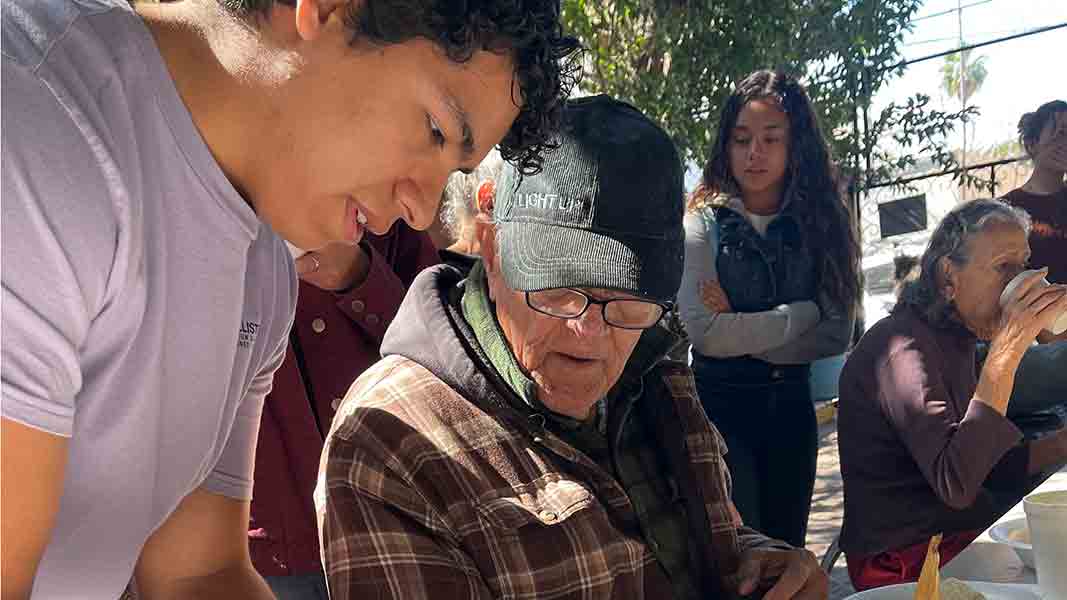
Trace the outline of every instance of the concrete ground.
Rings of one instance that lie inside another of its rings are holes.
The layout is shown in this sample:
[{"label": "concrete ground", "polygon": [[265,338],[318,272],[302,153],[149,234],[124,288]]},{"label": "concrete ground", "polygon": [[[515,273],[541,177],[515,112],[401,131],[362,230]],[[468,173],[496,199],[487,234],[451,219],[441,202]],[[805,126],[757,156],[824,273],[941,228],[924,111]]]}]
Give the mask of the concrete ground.
[{"label": "concrete ground", "polygon": [[[807,547],[821,560],[839,532],[843,514],[843,495],[837,448],[836,420],[831,418],[820,427],[820,442],[815,486],[807,536]],[[841,600],[854,592],[847,575],[844,556],[839,556],[831,573],[830,600]]]}]

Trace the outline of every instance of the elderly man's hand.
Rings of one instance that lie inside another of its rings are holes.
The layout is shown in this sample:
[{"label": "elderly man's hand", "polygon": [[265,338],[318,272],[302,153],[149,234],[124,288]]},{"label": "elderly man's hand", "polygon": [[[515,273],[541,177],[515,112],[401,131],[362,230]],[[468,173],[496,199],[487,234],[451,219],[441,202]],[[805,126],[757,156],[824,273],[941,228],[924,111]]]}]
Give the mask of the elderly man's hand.
[{"label": "elderly man's hand", "polygon": [[786,600],[790,599],[809,600],[825,600],[829,595],[829,578],[820,567],[814,555],[809,551],[802,549],[787,550],[768,548],[754,548],[742,553],[739,570],[736,576],[738,593],[743,597],[762,589],[767,590],[763,597],[764,600]]}]

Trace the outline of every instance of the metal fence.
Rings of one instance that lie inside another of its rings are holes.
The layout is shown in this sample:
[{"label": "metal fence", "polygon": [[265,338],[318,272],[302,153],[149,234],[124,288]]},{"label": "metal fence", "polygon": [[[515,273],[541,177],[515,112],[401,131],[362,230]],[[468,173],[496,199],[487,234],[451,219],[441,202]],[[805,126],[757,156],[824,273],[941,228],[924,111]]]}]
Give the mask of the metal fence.
[{"label": "metal fence", "polygon": [[868,192],[872,190],[883,188],[908,186],[923,180],[937,177],[950,176],[956,176],[962,172],[983,171],[987,169],[989,173],[988,178],[983,180],[984,186],[988,190],[990,198],[998,196],[998,187],[997,168],[1030,160],[1026,155],[985,162],[963,166],[958,168],[894,179],[889,181],[876,183],[866,186],[864,190]]},{"label": "metal fence", "polygon": [[[858,177],[860,184],[848,187],[853,208],[859,217],[860,235],[865,252],[880,250],[881,236],[876,219],[878,203],[894,198],[893,193],[915,193],[917,187],[939,187],[943,193],[952,187],[959,193],[958,201],[978,197],[998,197],[1022,183],[1029,174],[1029,159],[1025,155],[983,160],[969,165],[964,154],[963,165],[956,168],[944,169],[933,167],[929,171],[903,174],[890,180],[871,182],[867,176]],[[1021,39],[1067,29],[1067,22],[1040,27],[971,44],[965,44],[950,50],[937,52],[899,62],[886,67],[870,68],[873,73],[898,70],[961,52],[994,46]],[[856,125],[858,136],[860,126],[870,121],[870,105],[866,103],[856,105]],[[860,159],[865,164],[855,165],[862,174],[873,172],[870,155]],[[928,16],[937,16],[961,10],[973,5],[964,5],[959,8]],[[936,223],[942,215],[935,211],[930,214],[932,224]],[[961,172],[975,177],[961,178]]]}]

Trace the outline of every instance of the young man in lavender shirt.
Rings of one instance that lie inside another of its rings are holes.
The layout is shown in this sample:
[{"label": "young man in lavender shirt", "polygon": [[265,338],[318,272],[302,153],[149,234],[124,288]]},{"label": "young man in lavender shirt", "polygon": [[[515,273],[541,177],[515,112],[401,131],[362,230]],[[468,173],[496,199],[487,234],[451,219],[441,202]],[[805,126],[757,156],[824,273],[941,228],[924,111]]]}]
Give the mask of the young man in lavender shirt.
[{"label": "young man in lavender shirt", "polygon": [[402,4],[372,0],[217,1],[199,0],[135,5],[119,0],[13,0],[3,5],[2,433],[2,573],[5,598],[117,598],[133,574],[144,597],[270,598],[270,591],[251,566],[246,539],[253,459],[262,404],[284,351],[296,297],[296,272],[281,238],[308,249],[336,240],[357,243],[365,231],[383,233],[400,218],[419,230],[430,224],[449,173],[474,167],[498,141],[508,159],[534,170],[565,93],[558,62],[574,44],[559,34],[557,5],[540,3],[477,7],[457,15],[427,1]]}]

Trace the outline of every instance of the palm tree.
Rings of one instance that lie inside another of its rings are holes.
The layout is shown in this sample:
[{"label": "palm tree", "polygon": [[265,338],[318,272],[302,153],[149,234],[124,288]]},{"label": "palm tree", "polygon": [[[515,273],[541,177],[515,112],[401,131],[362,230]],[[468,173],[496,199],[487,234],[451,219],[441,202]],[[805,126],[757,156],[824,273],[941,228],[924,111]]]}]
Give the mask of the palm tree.
[{"label": "palm tree", "polygon": [[942,75],[942,87],[949,96],[960,99],[962,105],[965,109],[969,100],[978,91],[986,79],[988,74],[985,64],[987,57],[983,55],[976,58],[971,57],[972,49],[945,56],[945,62],[941,69]]},{"label": "palm tree", "polygon": [[[985,63],[987,57],[983,55],[975,58],[971,57],[972,50],[968,49],[947,56],[941,69],[942,77],[942,89],[951,97],[960,99],[962,111],[968,107],[968,101],[979,91],[987,77],[988,73]],[[963,124],[963,146],[961,154],[961,166],[966,167],[967,145],[967,123]]]}]

